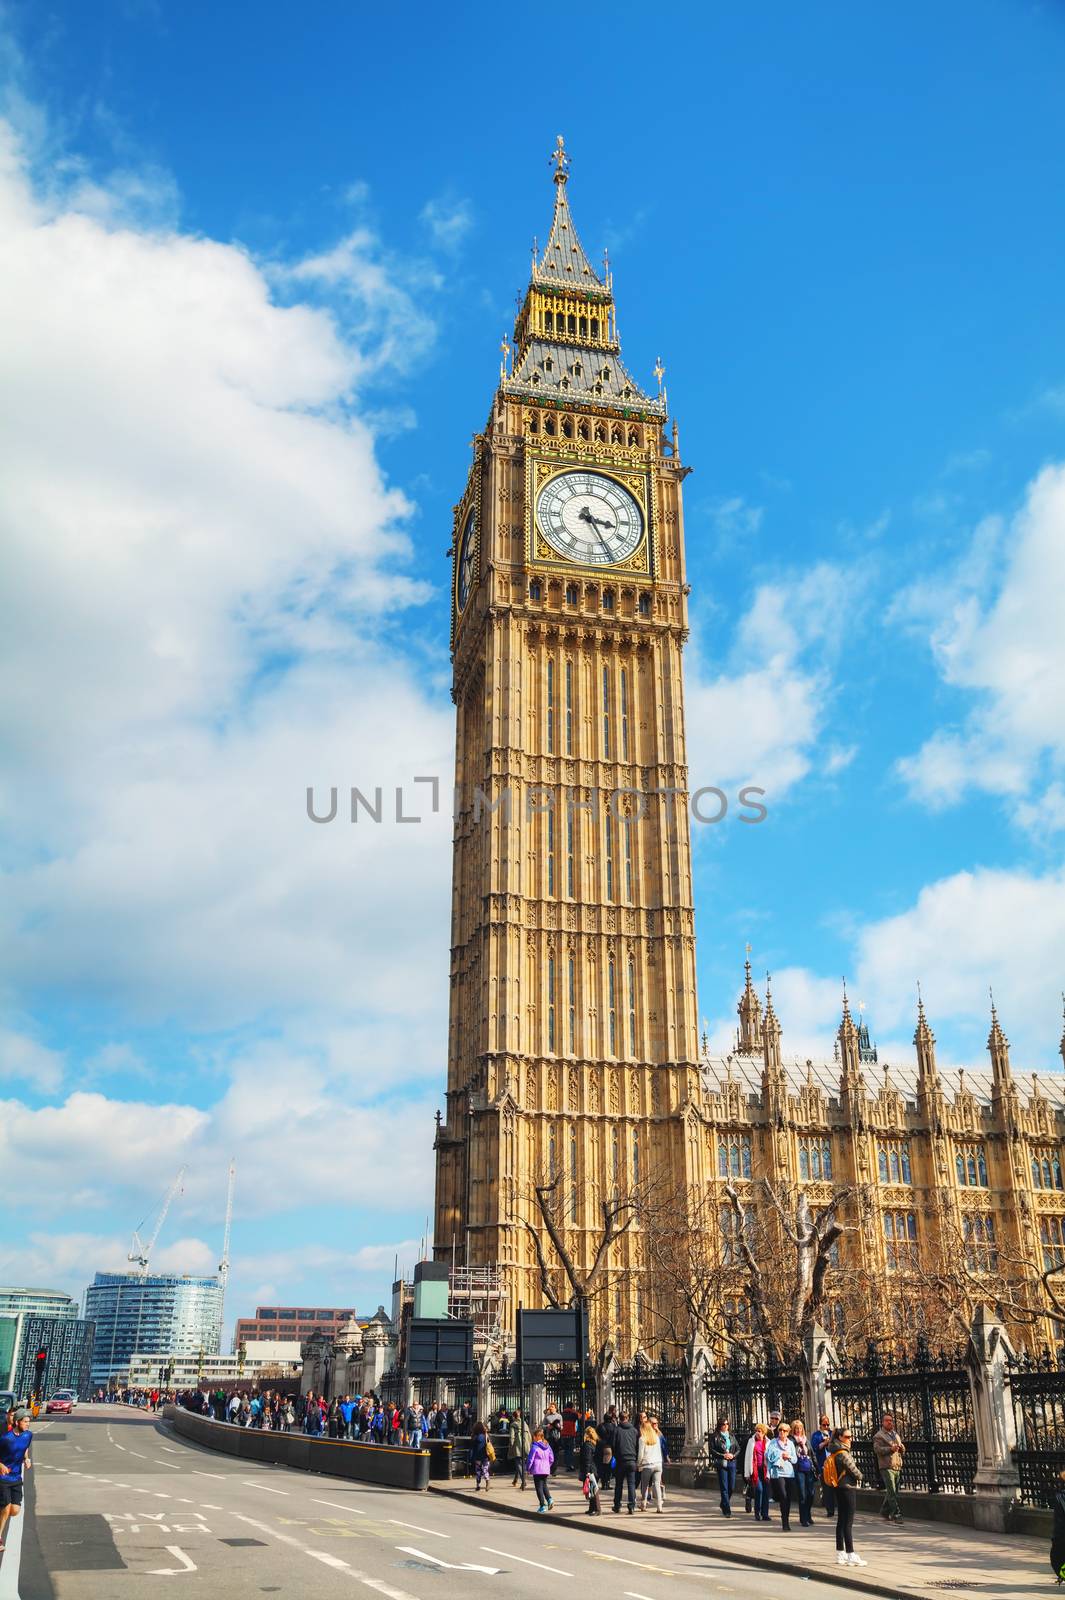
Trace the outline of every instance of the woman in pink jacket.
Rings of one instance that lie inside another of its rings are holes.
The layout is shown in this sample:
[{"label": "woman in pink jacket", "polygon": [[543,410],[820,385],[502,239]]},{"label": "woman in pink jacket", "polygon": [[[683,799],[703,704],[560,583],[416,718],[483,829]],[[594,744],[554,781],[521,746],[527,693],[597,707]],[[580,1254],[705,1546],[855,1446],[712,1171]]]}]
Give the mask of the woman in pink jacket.
[{"label": "woman in pink jacket", "polygon": [[532,1475],[538,1500],[538,1513],[544,1513],[553,1507],[553,1501],[548,1488],[549,1480],[554,1462],[554,1454],[547,1442],[542,1428],[538,1428],[533,1432],[531,1445],[525,1469]]}]

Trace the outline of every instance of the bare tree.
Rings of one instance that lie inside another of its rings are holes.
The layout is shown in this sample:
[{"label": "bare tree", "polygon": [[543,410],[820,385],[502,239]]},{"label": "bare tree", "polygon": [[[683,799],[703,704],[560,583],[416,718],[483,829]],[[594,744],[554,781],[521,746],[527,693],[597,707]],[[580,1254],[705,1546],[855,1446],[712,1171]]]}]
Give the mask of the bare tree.
[{"label": "bare tree", "polygon": [[906,1295],[918,1308],[926,1325],[943,1327],[945,1317],[957,1335],[967,1338],[978,1308],[990,1308],[1008,1326],[1035,1341],[1046,1336],[1050,1321],[1065,1327],[1065,1260],[1048,1266],[1010,1243],[978,1240],[966,1235],[953,1218],[942,1217],[931,1249],[922,1260],[916,1254],[905,1270]]},{"label": "bare tree", "polygon": [[533,1218],[523,1215],[520,1219],[533,1244],[545,1303],[556,1310],[589,1303],[608,1286],[616,1266],[614,1247],[641,1221],[653,1215],[656,1209],[651,1182],[599,1196],[597,1203],[599,1222],[589,1256],[583,1257],[567,1240],[564,1206],[571,1193],[562,1173],[533,1183],[529,1196],[534,1210]]}]

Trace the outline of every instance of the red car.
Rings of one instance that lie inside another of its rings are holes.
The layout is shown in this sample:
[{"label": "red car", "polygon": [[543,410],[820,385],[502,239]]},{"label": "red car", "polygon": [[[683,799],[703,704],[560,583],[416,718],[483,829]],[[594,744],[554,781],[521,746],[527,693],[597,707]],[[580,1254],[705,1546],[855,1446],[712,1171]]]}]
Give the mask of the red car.
[{"label": "red car", "polygon": [[57,1391],[48,1401],[46,1407],[46,1414],[57,1413],[71,1414],[76,1403],[75,1396],[69,1391]]}]

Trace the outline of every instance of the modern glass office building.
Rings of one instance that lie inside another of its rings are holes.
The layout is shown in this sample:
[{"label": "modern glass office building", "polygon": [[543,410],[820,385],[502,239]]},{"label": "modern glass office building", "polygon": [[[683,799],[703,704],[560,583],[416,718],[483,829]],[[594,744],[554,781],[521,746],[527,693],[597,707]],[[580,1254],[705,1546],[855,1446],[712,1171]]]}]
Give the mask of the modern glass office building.
[{"label": "modern glass office building", "polygon": [[18,1328],[11,1379],[8,1385],[19,1400],[27,1399],[33,1391],[37,1352],[46,1351],[42,1380],[41,1397],[46,1399],[60,1389],[70,1389],[78,1398],[87,1399],[90,1392],[90,1368],[95,1329],[91,1320],[65,1317],[49,1317],[24,1314],[14,1320]]},{"label": "modern glass office building", "polygon": [[16,1316],[24,1314],[54,1318],[78,1318],[77,1300],[65,1292],[41,1288],[0,1285],[0,1316]]},{"label": "modern glass office building", "polygon": [[216,1276],[165,1275],[132,1273],[97,1273],[85,1294],[85,1315],[96,1324],[90,1380],[94,1386],[105,1384],[112,1377],[127,1376],[134,1353],[159,1352],[175,1355],[217,1354],[220,1347],[222,1308],[222,1285]]}]

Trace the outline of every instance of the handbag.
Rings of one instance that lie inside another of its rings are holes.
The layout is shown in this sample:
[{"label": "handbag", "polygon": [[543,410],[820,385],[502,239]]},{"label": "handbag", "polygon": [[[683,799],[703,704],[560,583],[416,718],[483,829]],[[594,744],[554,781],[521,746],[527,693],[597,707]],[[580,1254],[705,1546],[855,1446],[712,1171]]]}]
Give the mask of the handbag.
[{"label": "handbag", "polygon": [[490,1440],[486,1440],[486,1458],[490,1463],[496,1461],[496,1453],[493,1445]]}]

